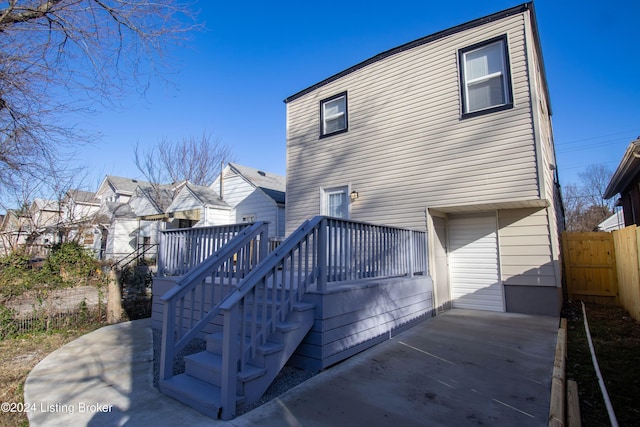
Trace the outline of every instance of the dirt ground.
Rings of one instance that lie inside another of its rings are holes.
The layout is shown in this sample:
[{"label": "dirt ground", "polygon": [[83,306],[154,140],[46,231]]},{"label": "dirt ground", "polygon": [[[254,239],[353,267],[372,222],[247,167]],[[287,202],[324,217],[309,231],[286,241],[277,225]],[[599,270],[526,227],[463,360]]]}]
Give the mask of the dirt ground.
[{"label": "dirt ground", "polygon": [[24,383],[29,372],[43,359],[52,352],[67,343],[101,326],[100,323],[86,325],[81,327],[47,333],[37,333],[9,339],[0,340],[0,402],[12,404],[13,408],[8,411],[0,411],[0,427],[28,426],[27,414],[14,409],[20,409],[19,404],[23,403]]},{"label": "dirt ground", "polygon": [[[640,426],[640,406],[637,401],[640,394],[640,323],[636,321],[621,307],[585,303],[588,323],[599,366],[615,415],[620,426]],[[611,426],[609,418],[592,361],[584,326],[581,302],[572,301],[565,304],[563,315],[568,321],[568,345],[567,378],[578,381],[582,426]]]}]

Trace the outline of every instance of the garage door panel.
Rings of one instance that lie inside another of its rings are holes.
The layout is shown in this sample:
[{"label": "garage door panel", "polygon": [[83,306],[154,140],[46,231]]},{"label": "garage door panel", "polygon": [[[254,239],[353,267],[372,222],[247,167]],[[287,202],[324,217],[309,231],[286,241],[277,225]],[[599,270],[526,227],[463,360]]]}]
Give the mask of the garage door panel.
[{"label": "garage door panel", "polygon": [[470,216],[452,216],[449,220],[450,280],[453,307],[498,311],[504,311],[503,293],[502,286],[499,280],[498,249],[495,213]]}]

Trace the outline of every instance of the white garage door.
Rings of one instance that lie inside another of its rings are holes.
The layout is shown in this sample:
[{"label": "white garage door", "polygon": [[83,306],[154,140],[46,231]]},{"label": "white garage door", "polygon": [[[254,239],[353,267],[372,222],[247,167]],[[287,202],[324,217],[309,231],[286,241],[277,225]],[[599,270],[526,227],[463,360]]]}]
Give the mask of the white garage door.
[{"label": "white garage door", "polygon": [[499,279],[498,250],[495,214],[491,214],[451,216],[449,220],[450,282],[453,307],[497,311],[504,311],[503,292]]}]

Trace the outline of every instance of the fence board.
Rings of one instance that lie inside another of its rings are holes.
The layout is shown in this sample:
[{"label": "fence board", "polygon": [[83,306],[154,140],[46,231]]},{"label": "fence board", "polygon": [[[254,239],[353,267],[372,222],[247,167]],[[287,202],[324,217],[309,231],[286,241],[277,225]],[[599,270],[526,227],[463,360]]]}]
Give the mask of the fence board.
[{"label": "fence board", "polygon": [[563,246],[563,259],[567,291],[569,299],[580,299],[586,301],[604,304],[619,304],[618,297],[618,283],[616,261],[616,253],[612,234],[602,232],[576,233],[564,232],[562,236]]},{"label": "fence board", "polygon": [[617,271],[619,279],[619,289],[620,303],[631,315],[635,320],[640,320],[640,292],[639,249],[640,239],[638,235],[640,230],[634,225],[612,232],[617,253]]}]

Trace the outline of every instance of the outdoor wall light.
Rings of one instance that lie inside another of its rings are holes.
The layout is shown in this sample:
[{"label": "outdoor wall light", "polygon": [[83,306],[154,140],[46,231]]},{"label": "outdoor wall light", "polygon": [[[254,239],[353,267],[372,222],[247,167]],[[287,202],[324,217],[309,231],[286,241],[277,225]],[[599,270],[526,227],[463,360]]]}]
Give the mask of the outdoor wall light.
[{"label": "outdoor wall light", "polygon": [[351,202],[353,202],[359,198],[359,193],[355,190],[350,193],[350,198]]}]

